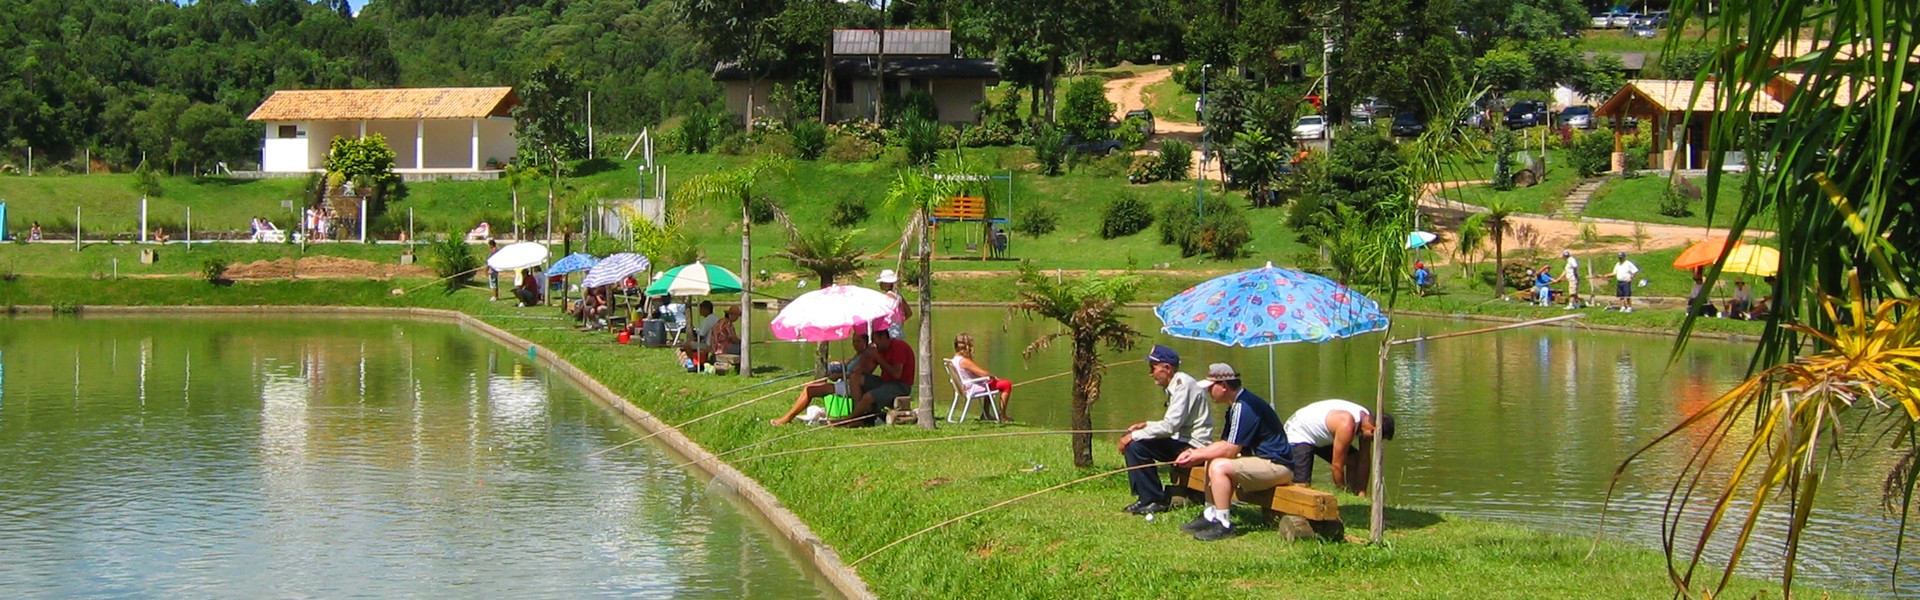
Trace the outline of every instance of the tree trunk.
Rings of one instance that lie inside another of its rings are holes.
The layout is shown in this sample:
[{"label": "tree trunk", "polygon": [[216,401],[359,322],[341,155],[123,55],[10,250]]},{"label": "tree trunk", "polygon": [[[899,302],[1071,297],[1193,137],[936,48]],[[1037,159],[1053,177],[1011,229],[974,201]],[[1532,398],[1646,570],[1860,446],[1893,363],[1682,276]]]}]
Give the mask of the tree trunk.
[{"label": "tree trunk", "polygon": [[1505,297],[1505,290],[1502,235],[1496,234],[1494,237],[1494,242],[1496,253],[1496,275],[1495,279],[1496,293],[1496,297]]},{"label": "tree trunk", "polygon": [[753,281],[751,268],[750,229],[752,223],[750,210],[751,194],[750,190],[742,193],[742,229],[741,234],[742,246],[740,279],[742,286],[740,301],[741,316],[736,331],[740,341],[740,353],[737,367],[742,376],[751,374],[750,349],[750,334],[751,328],[749,324],[752,305],[751,300]]},{"label": "tree trunk", "polygon": [[916,379],[918,383],[918,400],[915,411],[918,423],[922,428],[931,430],[936,427],[933,377],[931,368],[933,335],[931,312],[931,272],[928,230],[925,224],[926,216],[923,210],[915,210],[914,215],[918,229],[916,244],[919,255],[920,295],[918,300],[919,342]]},{"label": "tree trunk", "polygon": [[1071,428],[1081,433],[1072,433],[1071,444],[1075,467],[1086,469],[1093,467],[1092,446],[1092,433],[1083,433],[1092,429],[1090,413],[1091,397],[1099,384],[1097,351],[1093,341],[1075,339],[1073,366],[1074,385],[1071,394]]},{"label": "tree trunk", "polygon": [[1049,123],[1056,123],[1055,84],[1055,60],[1049,57],[1044,72],[1043,92],[1044,96],[1045,121]]}]

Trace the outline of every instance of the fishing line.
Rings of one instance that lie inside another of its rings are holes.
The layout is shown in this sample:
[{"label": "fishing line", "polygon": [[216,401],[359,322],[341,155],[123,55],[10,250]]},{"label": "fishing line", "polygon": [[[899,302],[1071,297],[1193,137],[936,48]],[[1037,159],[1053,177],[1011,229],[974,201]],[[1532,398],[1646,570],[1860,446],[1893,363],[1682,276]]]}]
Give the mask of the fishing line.
[{"label": "fishing line", "polygon": [[677,430],[682,427],[704,420],[773,396],[786,393],[813,383],[811,381],[772,392],[768,394],[750,399],[705,415],[674,425],[617,445],[588,454],[586,458],[591,458],[650,439],[671,430]]},{"label": "fishing line", "polygon": [[1166,461],[1121,468],[1084,477],[1018,496],[947,520],[922,529],[885,545],[848,563],[849,567],[856,566],[867,559],[894,546],[931,531],[976,515],[1038,495],[1088,481],[1128,471],[1172,465],[1173,461]]},{"label": "fishing line", "polygon": [[752,456],[739,460],[742,462],[785,455],[797,454],[829,450],[936,442],[971,439],[1041,435],[1119,433],[1124,433],[1129,430],[1118,429],[1114,430],[1060,430],[1005,432],[908,440],[896,440],[799,449]]},{"label": "fishing line", "polygon": [[[769,444],[786,439],[820,431],[834,429],[828,426],[816,426],[806,428],[802,431],[757,442],[715,454],[708,457],[687,462],[676,465],[674,469],[681,469],[696,464],[752,448]],[[839,423],[851,423],[863,421],[878,417],[878,414],[871,414],[863,417],[839,421]]]}]

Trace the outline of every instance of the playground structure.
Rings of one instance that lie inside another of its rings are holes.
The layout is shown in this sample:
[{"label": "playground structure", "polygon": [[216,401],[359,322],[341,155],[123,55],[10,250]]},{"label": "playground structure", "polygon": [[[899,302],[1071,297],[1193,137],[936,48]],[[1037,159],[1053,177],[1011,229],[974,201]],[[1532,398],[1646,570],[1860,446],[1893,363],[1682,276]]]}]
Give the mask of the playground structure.
[{"label": "playground structure", "polygon": [[[1001,175],[956,174],[934,174],[935,179],[959,182],[960,192],[934,208],[929,218],[930,232],[936,252],[952,252],[953,242],[957,237],[963,245],[963,253],[969,255],[977,254],[980,261],[1005,257],[1009,238],[1007,230],[1013,209],[1012,172]],[[995,194],[995,182],[1005,181],[1004,194]]]}]

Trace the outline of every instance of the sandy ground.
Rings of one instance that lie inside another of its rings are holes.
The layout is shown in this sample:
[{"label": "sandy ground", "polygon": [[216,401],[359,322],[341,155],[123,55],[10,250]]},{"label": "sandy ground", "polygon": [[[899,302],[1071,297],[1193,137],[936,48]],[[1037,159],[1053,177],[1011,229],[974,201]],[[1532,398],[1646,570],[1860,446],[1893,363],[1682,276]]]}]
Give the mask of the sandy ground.
[{"label": "sandy ground", "polygon": [[[1105,85],[1107,99],[1117,107],[1114,116],[1115,121],[1122,120],[1128,111],[1146,108],[1146,88],[1169,79],[1172,73],[1170,68],[1140,72],[1129,77],[1107,81]],[[1180,139],[1194,147],[1192,162],[1194,171],[1189,176],[1197,176],[1201,163],[1201,136],[1203,129],[1198,123],[1175,121],[1166,115],[1155,115],[1155,136],[1140,153],[1158,151],[1160,139]],[[1217,163],[1209,163],[1207,167],[1206,179],[1219,180],[1221,176]]]},{"label": "sandy ground", "polygon": [[270,261],[256,261],[228,266],[224,277],[234,280],[285,279],[359,279],[386,280],[395,277],[433,277],[433,271],[425,266],[377,263],[363,260],[321,256],[296,259],[282,258]]}]

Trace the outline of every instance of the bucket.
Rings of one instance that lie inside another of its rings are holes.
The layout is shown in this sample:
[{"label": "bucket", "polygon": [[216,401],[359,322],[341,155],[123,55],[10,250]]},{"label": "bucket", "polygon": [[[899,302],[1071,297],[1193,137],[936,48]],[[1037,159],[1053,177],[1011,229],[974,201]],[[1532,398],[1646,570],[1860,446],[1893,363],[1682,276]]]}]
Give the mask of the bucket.
[{"label": "bucket", "polygon": [[627,344],[630,342],[631,336],[630,332],[622,328],[617,335],[617,341],[621,344]]}]

